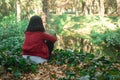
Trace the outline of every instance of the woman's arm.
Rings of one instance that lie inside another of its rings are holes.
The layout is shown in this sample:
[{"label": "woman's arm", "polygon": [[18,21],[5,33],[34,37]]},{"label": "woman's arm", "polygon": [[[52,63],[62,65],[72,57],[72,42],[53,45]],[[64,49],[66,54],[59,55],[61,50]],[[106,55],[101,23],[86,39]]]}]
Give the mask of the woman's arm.
[{"label": "woman's arm", "polygon": [[57,37],[50,34],[44,32],[42,36],[43,36],[43,39],[48,40],[52,42],[53,42],[57,41]]}]

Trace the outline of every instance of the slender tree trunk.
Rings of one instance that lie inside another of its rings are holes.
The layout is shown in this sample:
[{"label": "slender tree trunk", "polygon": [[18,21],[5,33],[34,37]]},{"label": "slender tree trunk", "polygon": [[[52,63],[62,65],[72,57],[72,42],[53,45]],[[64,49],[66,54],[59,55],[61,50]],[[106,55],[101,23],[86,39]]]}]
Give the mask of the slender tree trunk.
[{"label": "slender tree trunk", "polygon": [[82,4],[82,14],[83,14],[87,15],[88,13],[88,11],[87,2],[83,1]]},{"label": "slender tree trunk", "polygon": [[83,0],[82,3],[82,14],[86,13],[85,12],[85,6],[86,4]]},{"label": "slender tree trunk", "polygon": [[105,13],[104,4],[104,0],[99,0],[99,13],[100,17],[104,17],[104,11]]},{"label": "slender tree trunk", "polygon": [[79,0],[75,0],[76,8],[75,6],[75,10],[77,17],[79,14]]},{"label": "slender tree trunk", "polygon": [[120,0],[117,0],[117,12],[119,16],[120,14]]},{"label": "slender tree trunk", "polygon": [[48,14],[48,2],[47,1],[49,0],[44,0],[42,1],[43,5],[43,23],[44,27],[46,27]]},{"label": "slender tree trunk", "polygon": [[21,11],[20,4],[20,0],[17,0],[17,4],[16,2],[17,6],[17,21],[20,22],[21,18]]},{"label": "slender tree trunk", "polygon": [[89,0],[85,0],[87,1],[82,1],[82,13],[86,15],[87,15],[91,13],[90,9],[91,11],[90,7],[91,3],[90,5]]}]

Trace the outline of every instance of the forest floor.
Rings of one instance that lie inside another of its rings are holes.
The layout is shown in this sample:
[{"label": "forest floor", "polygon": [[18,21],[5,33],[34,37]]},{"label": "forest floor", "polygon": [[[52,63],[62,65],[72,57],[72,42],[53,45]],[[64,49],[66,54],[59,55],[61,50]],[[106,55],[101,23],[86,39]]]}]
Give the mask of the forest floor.
[{"label": "forest floor", "polygon": [[[1,75],[3,76],[0,80],[68,80],[68,79],[70,77],[66,75],[66,71],[69,70],[73,72],[75,71],[76,67],[70,67],[66,64],[62,65],[52,64],[50,64],[46,62],[42,64],[39,64],[38,67],[39,67],[36,73],[22,73],[21,77],[15,79],[15,78],[12,73],[5,73]],[[114,66],[120,70],[120,64],[114,64]],[[77,65],[77,67],[83,67],[84,63],[79,63],[81,64]],[[70,79],[69,80],[76,80],[73,76],[73,79],[72,78]],[[76,75],[76,77],[81,77],[78,75]],[[79,80],[81,80],[80,78]],[[99,69],[98,70],[99,72]]]},{"label": "forest floor", "polygon": [[[56,50],[54,55],[51,58],[51,59],[44,63],[35,65],[37,67],[28,67],[31,65],[24,65],[29,63],[28,62],[23,64],[24,63],[20,64],[12,65],[13,61],[7,65],[6,66],[10,66],[6,69],[5,69],[5,64],[2,68],[2,66],[0,66],[0,80],[120,80],[120,62],[119,60],[115,61],[110,59],[110,58],[103,56],[98,57],[93,54],[80,52],[75,51],[73,52],[65,50]],[[12,72],[8,71],[7,72],[8,68],[12,68],[11,71]],[[35,69],[35,71],[34,72],[30,71],[32,70],[31,68]],[[8,62],[12,59],[14,59],[14,57],[11,57]],[[27,72],[25,72],[25,70],[27,67]],[[24,66],[22,68],[22,70],[20,66]],[[24,59],[23,61],[25,61]]]},{"label": "forest floor", "polygon": [[[61,65],[63,66],[56,65],[52,65],[46,62],[47,63],[45,63],[38,65],[38,69],[36,73],[22,73],[21,78],[20,76],[19,80],[58,80],[60,78],[65,77],[65,72],[68,67],[66,66],[68,65]],[[12,73],[8,73],[6,72],[2,74],[2,78],[0,80],[14,80],[15,77],[14,77]]]}]

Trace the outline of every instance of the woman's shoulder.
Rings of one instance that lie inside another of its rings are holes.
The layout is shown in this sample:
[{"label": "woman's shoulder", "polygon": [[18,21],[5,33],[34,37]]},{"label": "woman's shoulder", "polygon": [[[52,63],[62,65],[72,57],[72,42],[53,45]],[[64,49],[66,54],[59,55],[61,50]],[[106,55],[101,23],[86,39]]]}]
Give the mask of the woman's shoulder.
[{"label": "woman's shoulder", "polygon": [[33,36],[43,36],[44,34],[44,32],[37,31],[35,32],[25,32],[25,35],[30,36],[30,35]]},{"label": "woman's shoulder", "polygon": [[41,34],[45,32],[36,31],[34,32],[28,31],[24,33],[29,34]]}]

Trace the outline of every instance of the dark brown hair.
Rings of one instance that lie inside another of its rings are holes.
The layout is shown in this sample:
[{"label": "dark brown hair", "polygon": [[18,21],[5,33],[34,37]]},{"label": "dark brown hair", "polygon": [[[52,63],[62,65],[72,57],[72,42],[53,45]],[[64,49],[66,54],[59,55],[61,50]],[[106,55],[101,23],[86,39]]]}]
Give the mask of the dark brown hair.
[{"label": "dark brown hair", "polygon": [[45,31],[41,17],[40,17],[36,15],[31,17],[27,28],[26,31],[27,33],[27,31],[34,32],[36,31],[45,32]]}]

